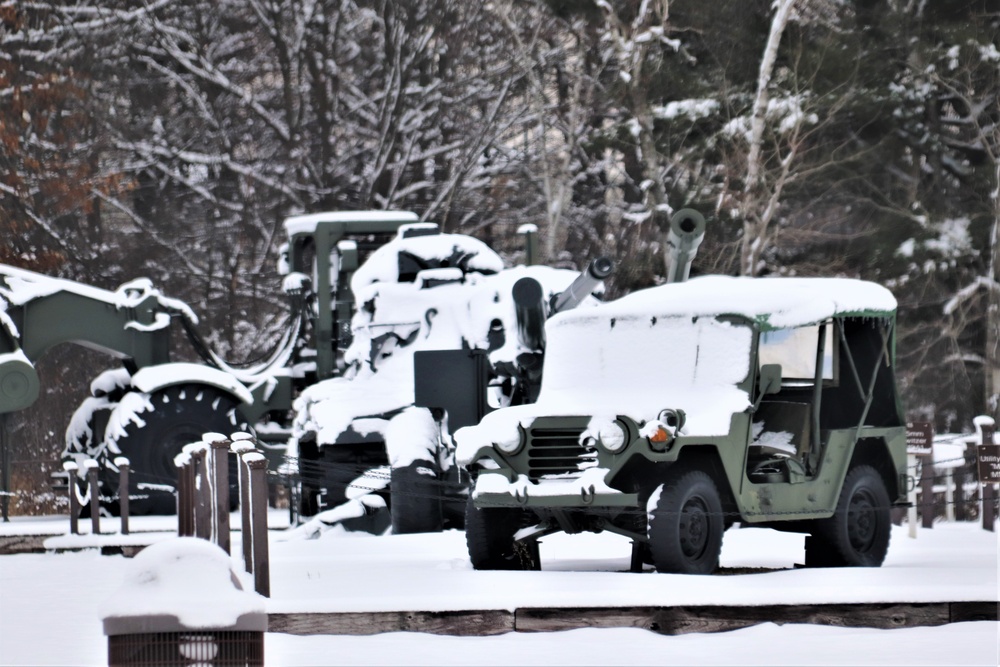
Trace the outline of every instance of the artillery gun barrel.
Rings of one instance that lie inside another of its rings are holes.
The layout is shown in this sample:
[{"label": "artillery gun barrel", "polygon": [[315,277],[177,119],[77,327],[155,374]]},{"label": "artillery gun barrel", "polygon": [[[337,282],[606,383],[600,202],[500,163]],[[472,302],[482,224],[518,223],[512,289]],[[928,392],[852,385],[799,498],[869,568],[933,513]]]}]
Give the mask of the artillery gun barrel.
[{"label": "artillery gun barrel", "polygon": [[518,280],[512,288],[512,297],[514,302],[517,327],[517,336],[523,348],[534,351],[544,350],[545,344],[544,323],[546,318],[546,314],[543,290],[538,281],[529,277],[525,277]]},{"label": "artillery gun barrel", "polygon": [[553,306],[553,314],[574,308],[593,292],[600,283],[612,273],[613,263],[610,258],[604,256],[593,259],[587,269],[583,272],[562,292],[558,295]]},{"label": "artillery gun barrel", "polygon": [[691,265],[697,253],[698,248],[704,238],[706,225],[704,217],[697,211],[692,209],[682,209],[673,215],[670,222],[670,230],[668,234],[668,250],[670,258],[670,263],[667,275],[667,283],[682,282],[688,280]]}]

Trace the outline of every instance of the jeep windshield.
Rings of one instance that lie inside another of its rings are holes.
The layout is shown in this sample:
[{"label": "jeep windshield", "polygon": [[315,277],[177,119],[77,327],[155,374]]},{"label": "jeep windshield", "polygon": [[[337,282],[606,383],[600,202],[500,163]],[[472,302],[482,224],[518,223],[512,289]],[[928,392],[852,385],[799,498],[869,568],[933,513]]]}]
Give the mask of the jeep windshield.
[{"label": "jeep windshield", "polygon": [[548,338],[542,389],[534,412],[539,415],[576,414],[628,415],[639,420],[654,419],[663,408],[681,408],[687,413],[686,434],[721,435],[729,431],[731,414],[747,409],[749,402],[748,393],[738,386],[749,374],[753,333],[750,325],[709,317],[608,316],[596,313],[592,315],[576,313],[573,318],[552,319],[547,328]]}]

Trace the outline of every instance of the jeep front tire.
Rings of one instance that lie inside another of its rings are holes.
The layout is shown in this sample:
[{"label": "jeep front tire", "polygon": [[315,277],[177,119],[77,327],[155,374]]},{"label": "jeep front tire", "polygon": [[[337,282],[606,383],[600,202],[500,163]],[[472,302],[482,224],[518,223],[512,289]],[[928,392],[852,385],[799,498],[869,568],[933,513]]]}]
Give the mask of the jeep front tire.
[{"label": "jeep front tire", "polygon": [[648,524],[647,533],[654,566],[658,572],[689,574],[711,574],[718,566],[724,528],[724,518],[719,493],[713,479],[703,470],[673,470],[664,483],[653,492],[648,510]]}]

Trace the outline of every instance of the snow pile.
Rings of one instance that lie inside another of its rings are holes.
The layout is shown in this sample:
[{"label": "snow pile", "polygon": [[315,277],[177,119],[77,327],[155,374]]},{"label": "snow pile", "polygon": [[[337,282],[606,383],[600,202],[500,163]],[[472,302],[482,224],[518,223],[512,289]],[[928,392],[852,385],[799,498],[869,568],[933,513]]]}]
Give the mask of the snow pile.
[{"label": "snow pile", "polygon": [[[186,629],[224,629],[240,625],[241,629],[265,631],[267,623],[265,599],[254,592],[244,590],[233,569],[230,557],[219,546],[197,538],[176,538],[154,544],[144,549],[131,561],[129,570],[122,585],[100,608],[105,628],[122,626],[133,617],[174,617]],[[246,622],[254,623],[259,627],[242,627]]]}]

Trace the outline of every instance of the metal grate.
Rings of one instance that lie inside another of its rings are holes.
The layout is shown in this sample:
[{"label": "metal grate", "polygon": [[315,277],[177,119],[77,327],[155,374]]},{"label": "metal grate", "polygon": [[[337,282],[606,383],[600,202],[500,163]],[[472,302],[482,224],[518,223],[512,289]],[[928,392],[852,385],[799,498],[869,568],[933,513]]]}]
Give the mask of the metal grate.
[{"label": "metal grate", "polygon": [[544,477],[557,475],[568,476],[581,473],[583,469],[596,460],[596,450],[591,446],[583,446],[578,442],[584,428],[554,428],[536,427],[529,430],[527,443],[528,477],[534,482]]},{"label": "metal grate", "polygon": [[179,632],[132,634],[109,636],[108,641],[109,667],[169,667],[190,665],[204,667],[264,667],[264,633],[257,631],[210,631],[206,632]]}]

